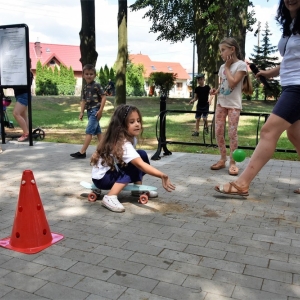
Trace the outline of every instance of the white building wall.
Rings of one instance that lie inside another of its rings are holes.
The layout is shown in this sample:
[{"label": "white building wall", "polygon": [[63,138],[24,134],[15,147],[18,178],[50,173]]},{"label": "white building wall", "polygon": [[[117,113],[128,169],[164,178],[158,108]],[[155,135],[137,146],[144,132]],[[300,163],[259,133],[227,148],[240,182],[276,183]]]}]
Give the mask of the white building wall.
[{"label": "white building wall", "polygon": [[[169,98],[190,98],[190,91],[188,85],[188,84],[190,80],[181,80],[177,79],[176,82],[177,83],[182,83],[182,88],[180,89],[178,89],[176,83],[173,87],[169,92]],[[147,94],[148,96],[149,94],[150,88],[146,82],[146,79],[145,81],[145,85],[144,87]],[[159,95],[159,89],[155,89],[156,94]]]}]

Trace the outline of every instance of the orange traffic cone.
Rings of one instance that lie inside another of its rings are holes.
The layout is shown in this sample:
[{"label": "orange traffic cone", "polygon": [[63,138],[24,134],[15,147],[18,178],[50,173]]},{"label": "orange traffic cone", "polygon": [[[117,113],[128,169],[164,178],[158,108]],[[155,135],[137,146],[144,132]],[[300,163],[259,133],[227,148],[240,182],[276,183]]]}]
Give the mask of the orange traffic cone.
[{"label": "orange traffic cone", "polygon": [[20,189],[19,197],[15,215],[14,223],[11,236],[4,239],[0,240],[0,246],[6,248],[28,254],[33,254],[39,252],[64,238],[61,234],[51,233],[45,214],[33,174],[31,170],[25,170],[23,173]]}]

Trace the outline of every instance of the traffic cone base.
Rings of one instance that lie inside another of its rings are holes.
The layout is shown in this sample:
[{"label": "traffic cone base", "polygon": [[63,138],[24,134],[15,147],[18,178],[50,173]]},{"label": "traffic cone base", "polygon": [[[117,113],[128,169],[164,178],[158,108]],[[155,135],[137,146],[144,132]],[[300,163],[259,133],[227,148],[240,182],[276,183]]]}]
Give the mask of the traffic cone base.
[{"label": "traffic cone base", "polygon": [[50,243],[42,245],[42,246],[30,248],[21,248],[12,246],[10,242],[11,242],[11,237],[3,238],[5,239],[0,240],[0,247],[6,248],[12,250],[23,253],[28,254],[34,254],[39,252],[49,247],[53,244],[59,241],[64,238],[64,236],[56,233],[51,233],[52,237],[52,239]]},{"label": "traffic cone base", "polygon": [[64,236],[56,233],[51,233],[45,214],[33,174],[31,170],[25,170],[22,177],[18,202],[15,214],[15,217],[13,226],[11,236],[4,239],[0,240],[0,247],[2,247],[20,252],[30,254],[36,253],[48,247],[62,239]]}]

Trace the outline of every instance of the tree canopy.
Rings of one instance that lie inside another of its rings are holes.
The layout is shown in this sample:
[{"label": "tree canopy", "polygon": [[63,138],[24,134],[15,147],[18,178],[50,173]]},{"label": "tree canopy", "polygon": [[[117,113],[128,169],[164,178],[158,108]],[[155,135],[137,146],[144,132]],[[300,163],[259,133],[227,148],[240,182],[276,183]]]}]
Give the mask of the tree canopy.
[{"label": "tree canopy", "polygon": [[218,70],[219,52],[218,44],[224,37],[229,36],[236,38],[241,48],[241,53],[245,56],[245,45],[246,31],[250,30],[255,21],[253,11],[248,12],[248,8],[253,6],[251,1],[247,0],[137,0],[134,4],[130,6],[131,10],[136,11],[141,9],[148,8],[149,10],[145,13],[144,18],[148,17],[152,23],[150,31],[158,34],[157,40],[165,40],[175,43],[190,38],[196,43],[198,58],[198,72],[207,71],[209,81],[212,81],[214,72]]},{"label": "tree canopy", "polygon": [[[270,37],[272,34],[269,29],[267,21],[265,24],[265,28],[262,34],[261,44],[255,45],[253,51],[254,51],[249,58],[257,67],[259,69],[264,70],[275,67],[280,64],[278,62],[278,57],[273,56],[274,53],[277,52],[277,46],[273,46],[270,42]],[[273,79],[269,80],[270,90],[264,87],[265,101],[269,97],[273,97],[277,100],[280,93],[280,86],[279,81],[273,78]],[[259,82],[254,83],[254,87],[258,90]],[[260,23],[259,26],[260,28]]]},{"label": "tree canopy", "polygon": [[169,92],[175,84],[177,76],[177,73],[154,72],[153,72],[149,75],[149,82],[154,84],[156,88],[157,88],[160,90],[161,96],[163,96],[168,97],[169,93]]}]

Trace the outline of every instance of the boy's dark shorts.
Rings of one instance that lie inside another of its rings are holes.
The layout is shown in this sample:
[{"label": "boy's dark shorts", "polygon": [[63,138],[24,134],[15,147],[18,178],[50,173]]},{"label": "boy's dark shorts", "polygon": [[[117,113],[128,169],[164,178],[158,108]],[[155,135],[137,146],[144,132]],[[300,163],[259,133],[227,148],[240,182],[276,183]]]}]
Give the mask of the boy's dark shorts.
[{"label": "boy's dark shorts", "polygon": [[296,121],[300,120],[300,85],[290,85],[292,86],[288,86],[282,87],[282,91],[281,95],[274,108],[273,109],[272,113],[282,118],[291,124],[295,123]]},{"label": "boy's dark shorts", "polygon": [[207,112],[196,111],[195,118],[196,119],[200,119],[202,117],[204,119],[206,119],[208,115],[208,111],[207,113],[208,110],[205,111]]}]

